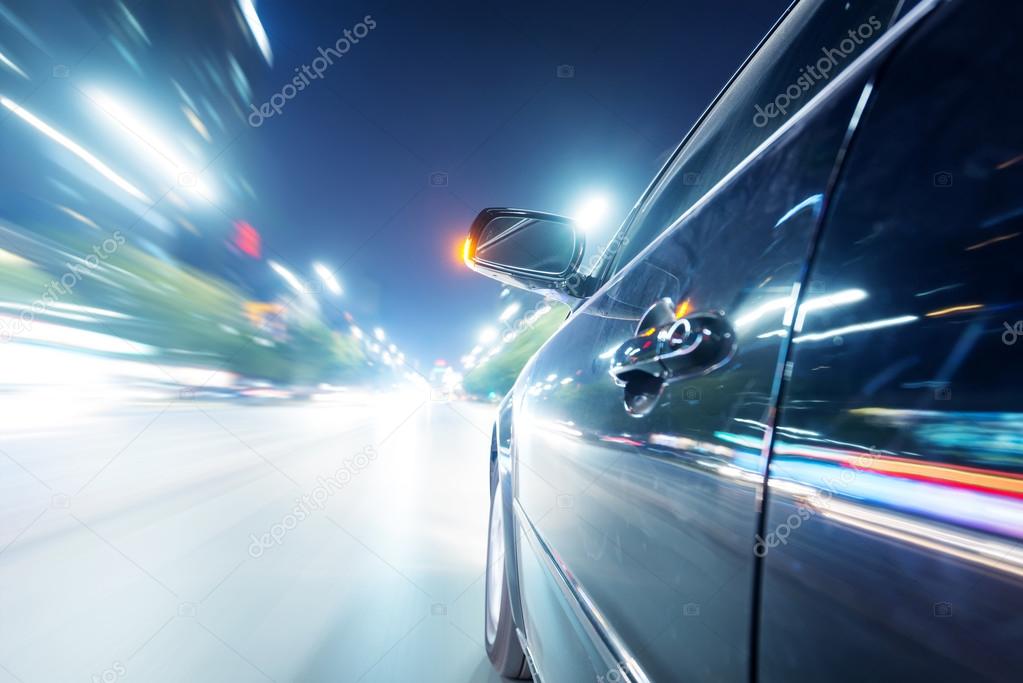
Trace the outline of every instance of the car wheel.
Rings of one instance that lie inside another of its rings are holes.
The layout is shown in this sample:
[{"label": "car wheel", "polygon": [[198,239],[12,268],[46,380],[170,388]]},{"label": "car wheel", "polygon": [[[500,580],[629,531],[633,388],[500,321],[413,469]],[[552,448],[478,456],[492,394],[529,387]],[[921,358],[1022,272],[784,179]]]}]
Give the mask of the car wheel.
[{"label": "car wheel", "polygon": [[530,678],[524,655],[516,634],[511,612],[505,557],[505,527],[503,489],[497,478],[496,464],[492,468],[492,490],[489,520],[488,547],[485,581],[485,640],[487,653],[494,667],[502,677],[517,679],[526,679]]}]

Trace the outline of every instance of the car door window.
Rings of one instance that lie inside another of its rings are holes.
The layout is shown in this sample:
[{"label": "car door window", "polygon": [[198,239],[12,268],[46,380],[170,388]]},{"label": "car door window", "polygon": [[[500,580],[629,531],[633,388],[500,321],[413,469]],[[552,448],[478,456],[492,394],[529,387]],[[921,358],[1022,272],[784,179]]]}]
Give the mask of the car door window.
[{"label": "car door window", "polygon": [[[779,324],[803,273],[818,215],[814,207],[824,191],[866,80],[862,75],[848,83],[696,211],[573,316],[541,350],[516,387],[516,495],[523,511],[559,562],[601,614],[597,621],[624,648],[615,655],[643,670],[647,680],[744,680],[748,673],[754,563],[750,547],[759,514],[757,503],[764,477],[767,430],[780,374],[781,337],[758,334]],[[641,311],[666,296],[675,315],[717,311],[736,329],[735,354],[725,366],[661,388],[649,412],[639,417],[626,411],[625,392],[609,375],[610,355],[636,335]],[[545,611],[529,607],[531,586],[526,583],[526,614],[537,620]],[[617,672],[597,671],[589,675],[611,680]],[[588,680],[582,675],[564,680]]]},{"label": "car door window", "polygon": [[833,198],[792,340],[791,371],[776,431],[765,524],[756,552],[764,557],[760,681],[793,681],[812,671],[818,680],[1017,680],[1023,667],[1021,603],[1023,588],[1023,308],[1023,133],[1016,104],[1023,99],[1023,65],[1018,57],[1018,27],[1023,25],[1023,9],[1017,4],[951,3],[882,70],[855,136]]},{"label": "car door window", "polygon": [[772,134],[860,55],[889,27],[899,4],[896,0],[804,0],[796,5],[724,92],[670,165],[663,182],[649,195],[622,237],[613,240],[616,268],[623,266]]}]

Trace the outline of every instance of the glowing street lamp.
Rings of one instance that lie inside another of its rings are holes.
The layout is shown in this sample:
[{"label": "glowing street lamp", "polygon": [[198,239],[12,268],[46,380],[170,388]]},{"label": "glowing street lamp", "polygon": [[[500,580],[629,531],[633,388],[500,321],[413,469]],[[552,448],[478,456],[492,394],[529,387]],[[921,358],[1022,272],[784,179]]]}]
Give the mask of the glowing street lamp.
[{"label": "glowing street lamp", "polygon": [[298,293],[306,293],[306,289],[303,284],[292,272],[276,261],[269,260],[268,265]]},{"label": "glowing street lamp", "polygon": [[316,274],[331,293],[335,295],[342,295],[342,289],[333,272],[321,263],[315,263],[313,267]]},{"label": "glowing street lamp", "polygon": [[598,226],[605,221],[610,209],[610,201],[604,194],[592,194],[583,199],[573,212],[572,216],[581,229],[588,230]]},{"label": "glowing street lamp", "polygon": [[499,318],[500,321],[505,322],[511,318],[519,311],[521,307],[518,302],[514,302],[505,308],[500,315]]}]

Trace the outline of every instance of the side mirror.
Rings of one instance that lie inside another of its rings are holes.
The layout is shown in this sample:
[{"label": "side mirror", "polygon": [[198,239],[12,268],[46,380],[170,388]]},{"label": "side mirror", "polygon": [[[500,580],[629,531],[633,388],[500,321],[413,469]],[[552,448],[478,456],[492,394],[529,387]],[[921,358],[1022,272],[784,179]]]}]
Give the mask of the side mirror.
[{"label": "side mirror", "polygon": [[510,285],[553,295],[564,300],[583,298],[583,283],[587,278],[578,273],[585,247],[585,238],[572,219],[548,213],[504,208],[490,208],[482,210],[474,221],[465,242],[463,256],[467,265],[474,270]]}]

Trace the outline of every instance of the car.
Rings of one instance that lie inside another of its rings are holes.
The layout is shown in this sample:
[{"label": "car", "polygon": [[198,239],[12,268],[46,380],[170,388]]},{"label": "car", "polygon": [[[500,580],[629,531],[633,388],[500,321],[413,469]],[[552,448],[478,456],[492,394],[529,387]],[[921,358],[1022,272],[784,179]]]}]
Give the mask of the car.
[{"label": "car", "polygon": [[484,629],[486,651],[500,675],[559,683],[606,681],[1018,681],[1023,667],[1023,170],[1023,62],[1018,58],[1023,12],[1018,2],[801,0],[794,2],[679,145],[595,263],[583,268],[586,235],[570,218],[535,211],[500,208],[482,210],[468,233],[464,258],[479,273],[571,305],[567,320],[528,362],[498,409],[490,456],[490,509]]}]

